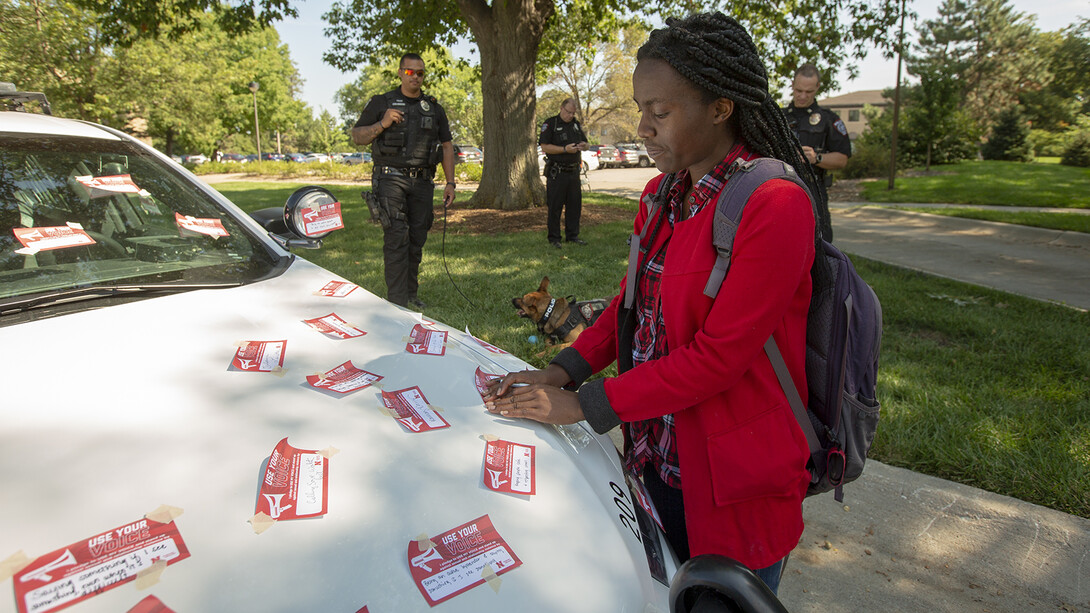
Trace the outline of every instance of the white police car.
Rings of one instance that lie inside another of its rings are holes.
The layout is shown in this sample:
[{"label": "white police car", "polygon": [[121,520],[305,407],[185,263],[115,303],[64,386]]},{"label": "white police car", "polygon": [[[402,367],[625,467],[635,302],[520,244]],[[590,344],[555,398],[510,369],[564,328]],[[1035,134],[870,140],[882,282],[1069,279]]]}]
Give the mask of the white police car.
[{"label": "white police car", "polygon": [[[637,485],[625,478],[612,443],[581,425],[558,427],[495,418],[484,410],[479,390],[484,380],[528,365],[488,343],[398,307],[291,253],[290,247],[319,247],[321,238],[341,225],[339,205],[324,188],[302,188],[283,209],[249,216],[161,153],[111,128],[47,115],[0,111],[0,482],[0,590],[0,611],[218,612],[233,611],[412,612],[440,605],[447,611],[631,611],[644,613],[689,610],[693,593],[713,584],[749,603],[763,586],[750,573],[725,572],[715,560],[694,559],[680,571]],[[0,86],[0,100],[19,104],[35,97]]]}]

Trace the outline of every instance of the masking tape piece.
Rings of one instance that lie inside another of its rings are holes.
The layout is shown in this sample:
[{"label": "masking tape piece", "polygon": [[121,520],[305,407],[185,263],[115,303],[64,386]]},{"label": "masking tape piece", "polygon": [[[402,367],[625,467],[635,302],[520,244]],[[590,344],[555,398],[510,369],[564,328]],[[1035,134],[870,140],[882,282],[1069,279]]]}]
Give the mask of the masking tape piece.
[{"label": "masking tape piece", "polygon": [[156,509],[149,513],[145,514],[145,518],[164,524],[168,524],[185,512],[181,508],[163,504]]},{"label": "masking tape piece", "polygon": [[248,520],[251,524],[254,530],[255,534],[260,534],[262,533],[276,523],[276,520],[264,512],[259,512]]},{"label": "masking tape piece", "polygon": [[21,549],[7,558],[0,562],[0,583],[16,574],[32,562]]},{"label": "masking tape piece", "polygon": [[421,533],[415,540],[417,544],[419,551],[423,552],[429,549],[435,548],[438,546],[430,538],[426,533]]},{"label": "masking tape piece", "polygon": [[443,412],[444,410],[443,408],[433,404],[428,404],[427,406],[432,410],[438,412]]},{"label": "masking tape piece", "polygon": [[378,408],[379,410],[384,416],[389,417],[395,417],[395,414],[389,410],[389,409],[384,406],[379,406]]},{"label": "masking tape piece", "polygon": [[234,347],[239,348],[248,347],[249,343],[249,341],[236,341],[233,345]]},{"label": "masking tape piece", "polygon": [[274,375],[281,378],[285,376],[289,370],[289,369],[278,366],[273,368],[270,372]]},{"label": "masking tape piece", "polygon": [[146,589],[158,583],[161,575],[168,565],[167,561],[159,559],[148,568],[138,571],[134,584],[137,590],[141,590]]},{"label": "masking tape piece", "polygon": [[485,441],[488,442],[497,441],[495,440],[500,440],[498,436],[490,434],[483,434],[480,438]]},{"label": "masking tape piece", "polygon": [[411,342],[414,339],[410,336],[405,336],[403,337],[402,337],[401,341],[405,343]]},{"label": "masking tape piece", "polygon": [[328,459],[332,457],[340,452],[340,450],[332,446],[326,448],[319,451],[319,455],[320,455]]},{"label": "masking tape piece", "polygon": [[482,571],[481,575],[488,585],[492,588],[494,592],[498,594],[502,580],[495,572],[490,564],[486,564]]}]

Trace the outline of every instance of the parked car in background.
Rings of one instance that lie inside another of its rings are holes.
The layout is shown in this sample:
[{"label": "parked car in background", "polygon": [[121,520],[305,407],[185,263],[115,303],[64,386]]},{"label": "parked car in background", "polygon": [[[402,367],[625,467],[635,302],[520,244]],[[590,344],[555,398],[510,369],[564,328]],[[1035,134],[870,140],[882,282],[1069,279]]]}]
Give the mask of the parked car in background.
[{"label": "parked car in background", "polygon": [[483,163],[483,151],[474,145],[462,144],[454,144],[455,159],[455,163]]},{"label": "parked car in background", "polygon": [[[626,165],[636,165],[643,168],[649,167],[652,162],[645,147],[641,144],[637,143],[621,143],[616,145],[617,148],[625,151],[626,159]],[[632,159],[634,153],[635,157],[634,163]]]},{"label": "parked car in background", "polygon": [[190,164],[200,164],[208,162],[209,160],[205,155],[201,154],[191,154],[183,156],[183,162]]},{"label": "parked car in background", "polygon": [[368,152],[355,152],[347,154],[339,161],[344,164],[352,165],[356,165],[364,163],[370,163],[372,160],[372,155]]},{"label": "parked car in background", "polygon": [[287,161],[287,157],[285,154],[275,153],[264,153],[260,156],[262,160],[271,161]]},{"label": "parked car in background", "polygon": [[599,168],[612,168],[622,166],[621,160],[617,148],[611,145],[591,145],[589,149],[598,152]]},{"label": "parked car in background", "polygon": [[301,153],[289,153],[284,155],[285,161],[303,163],[307,160],[305,154]]},{"label": "parked car in background", "polygon": [[244,163],[247,161],[247,157],[240,154],[234,153],[220,153],[220,162],[227,162]]},{"label": "parked car in background", "polygon": [[304,155],[303,161],[307,163],[317,162],[321,162],[323,163],[332,161],[329,155],[324,153],[315,153],[311,152]]}]

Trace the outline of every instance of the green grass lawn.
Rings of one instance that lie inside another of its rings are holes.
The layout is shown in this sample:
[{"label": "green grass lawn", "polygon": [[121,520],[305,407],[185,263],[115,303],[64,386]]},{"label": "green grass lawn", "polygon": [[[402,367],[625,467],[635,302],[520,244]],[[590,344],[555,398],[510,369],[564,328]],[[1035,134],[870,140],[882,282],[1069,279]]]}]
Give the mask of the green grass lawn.
[{"label": "green grass lawn", "polygon": [[1079,168],[1054,164],[987,161],[973,161],[932,167],[931,173],[926,175],[897,177],[894,190],[887,190],[887,181],[863,182],[863,198],[870,202],[941,203],[1072,208],[1090,208],[1090,168]]},{"label": "green grass lawn", "polygon": [[[1090,518],[1090,314],[865,260],[854,258],[857,268],[879,294],[885,314],[879,392],[884,411],[871,456],[885,462]],[[625,267],[630,222],[619,222],[587,227],[580,234],[591,243],[585,248],[546,249],[540,232],[523,232],[493,235],[447,234],[444,248],[441,212],[425,250],[421,273],[421,298],[430,305],[425,313],[507,349],[535,366],[544,366],[551,356],[545,345],[527,340],[537,332],[527,320],[517,318],[509,300],[537,287],[543,275],[549,275],[553,292],[582,299],[613,296]],[[370,223],[357,189],[329,186],[342,203],[347,228],[328,237],[323,249],[299,254],[383,296],[381,230]],[[281,205],[297,184],[236,183],[214,186],[246,210]],[[635,210],[634,200],[589,194],[585,201]]]}]

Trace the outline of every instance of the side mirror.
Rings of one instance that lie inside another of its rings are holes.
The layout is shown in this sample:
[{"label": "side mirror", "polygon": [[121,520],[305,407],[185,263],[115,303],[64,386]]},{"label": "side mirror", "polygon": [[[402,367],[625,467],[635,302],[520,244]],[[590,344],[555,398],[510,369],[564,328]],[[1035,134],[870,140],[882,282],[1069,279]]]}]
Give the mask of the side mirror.
[{"label": "side mirror", "polygon": [[671,613],[788,613],[787,610],[762,580],[742,564],[728,557],[717,555],[701,555],[686,561],[678,570],[671,583],[669,599]]},{"label": "side mirror", "polygon": [[273,238],[287,248],[297,247],[313,249],[320,248],[322,239],[334,231],[344,227],[339,203],[329,190],[314,185],[297,189],[287,200],[283,210],[273,208],[255,211],[250,215],[268,231]]}]

